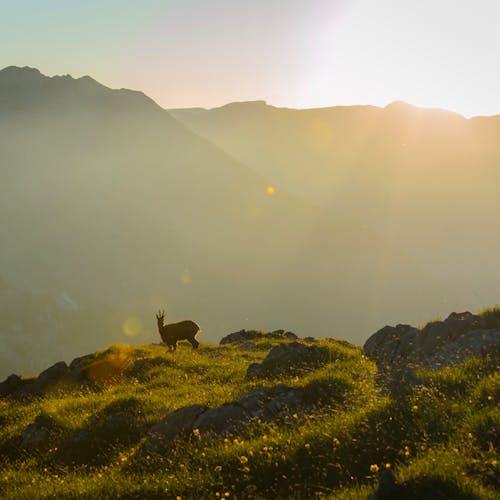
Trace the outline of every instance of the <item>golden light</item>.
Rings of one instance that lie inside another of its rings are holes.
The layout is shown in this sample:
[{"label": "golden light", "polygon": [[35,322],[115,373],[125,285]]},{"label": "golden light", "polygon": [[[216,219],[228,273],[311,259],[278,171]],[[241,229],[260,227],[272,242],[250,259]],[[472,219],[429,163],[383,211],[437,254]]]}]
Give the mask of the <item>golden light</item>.
[{"label": "golden light", "polygon": [[266,190],[267,194],[271,195],[275,193],[275,187],[270,185],[268,186],[267,186]]},{"label": "golden light", "polygon": [[143,326],[142,321],[139,317],[135,316],[130,316],[132,317],[127,318],[123,324],[122,329],[124,334],[129,337],[133,337],[139,335],[142,331]]},{"label": "golden light", "polygon": [[180,283],[185,286],[190,285],[192,281],[192,278],[190,273],[188,270],[184,270],[179,279],[180,279]]}]

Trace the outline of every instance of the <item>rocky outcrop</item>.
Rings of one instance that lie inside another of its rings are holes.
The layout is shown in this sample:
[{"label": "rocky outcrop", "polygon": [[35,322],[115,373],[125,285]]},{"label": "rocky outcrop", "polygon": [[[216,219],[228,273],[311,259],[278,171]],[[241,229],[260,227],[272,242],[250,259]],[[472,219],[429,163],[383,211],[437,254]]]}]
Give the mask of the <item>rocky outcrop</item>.
[{"label": "rocky outcrop", "polygon": [[262,377],[277,376],[285,373],[290,374],[298,373],[307,369],[313,369],[323,365],[330,361],[329,351],[325,348],[314,345],[307,345],[297,342],[281,344],[272,348],[264,360],[260,363],[252,363],[247,370],[247,379],[253,379]]},{"label": "rocky outcrop", "polygon": [[126,445],[135,444],[140,438],[142,434],[142,430],[138,424],[136,416],[129,412],[125,411],[119,411],[111,414],[98,414],[90,417],[82,428],[68,435],[64,442],[61,444],[58,455],[67,461],[75,463],[99,463],[99,461],[109,450],[118,445]]},{"label": "rocky outcrop", "polygon": [[190,437],[194,428],[194,423],[199,416],[208,410],[207,406],[195,404],[174,411],[161,421],[152,427],[148,433],[145,441],[137,453],[139,457],[151,454],[161,454],[167,451],[174,443],[180,439]]},{"label": "rocky outcrop", "polygon": [[85,368],[95,357],[94,353],[74,359],[69,366],[63,361],[58,362],[40,373],[37,378],[27,379],[23,379],[17,375],[13,374],[8,377],[4,382],[0,383],[0,398],[5,397],[11,397],[17,400],[26,401],[45,396],[44,395],[50,390],[60,384],[64,386],[73,385],[90,387],[91,385],[85,374]]},{"label": "rocky outcrop", "polygon": [[272,422],[287,418],[297,412],[302,411],[312,403],[304,397],[304,389],[289,387],[283,384],[270,387],[261,387],[244,394],[232,402],[227,403],[215,408],[209,408],[203,405],[192,405],[176,410],[150,429],[143,444],[136,455],[143,456],[153,453],[166,453],[178,440],[211,435],[239,435],[254,422]]},{"label": "rocky outcrop", "polygon": [[376,362],[379,370],[379,378],[391,386],[416,383],[417,379],[415,372],[416,368],[438,369],[458,364],[468,357],[483,354],[500,352],[500,328],[484,329],[486,324],[483,317],[467,312],[461,313],[452,313],[443,321],[436,321],[428,323],[424,328],[418,329],[408,325],[386,326],[371,336],[366,342],[363,349],[365,355]]},{"label": "rocky outcrop", "polygon": [[41,414],[37,416],[32,424],[28,425],[22,433],[19,439],[19,448],[23,450],[32,450],[40,447],[48,443],[50,435],[59,430],[59,427],[51,416]]},{"label": "rocky outcrop", "polygon": [[0,385],[0,398],[14,395],[23,385],[23,380],[17,374],[12,374],[5,379]]},{"label": "rocky outcrop", "polygon": [[239,343],[256,340],[262,339],[285,340],[296,340],[298,339],[297,335],[292,332],[283,330],[277,330],[270,332],[264,332],[253,330],[247,330],[243,329],[239,331],[229,334],[221,339],[220,343],[221,345],[235,343]]}]

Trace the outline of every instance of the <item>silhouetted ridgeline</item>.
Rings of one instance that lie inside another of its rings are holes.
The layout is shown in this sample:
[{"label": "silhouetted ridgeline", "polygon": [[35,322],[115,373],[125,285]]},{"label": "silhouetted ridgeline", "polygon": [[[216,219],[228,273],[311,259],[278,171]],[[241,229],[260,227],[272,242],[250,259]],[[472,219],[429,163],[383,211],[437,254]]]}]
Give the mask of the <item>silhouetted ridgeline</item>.
[{"label": "silhouetted ridgeline", "polygon": [[[226,331],[263,324],[275,329],[282,326],[319,336],[341,335],[362,343],[362,335],[379,324],[407,317],[416,323],[446,307],[445,299],[454,304],[457,289],[435,279],[435,269],[424,266],[406,241],[389,241],[343,212],[321,208],[287,192],[278,181],[274,191],[266,189],[273,181],[193,132],[140,92],[108,89],[88,77],[74,79],[69,76],[48,78],[35,69],[10,67],[0,71],[0,226],[2,230],[0,274],[9,286],[56,299],[64,293],[83,310],[104,306],[130,314],[141,321],[135,342],[148,342],[156,332],[151,311],[165,304],[173,321],[192,316],[202,325],[205,341],[217,341]],[[100,346],[115,341],[103,332]],[[309,158],[307,169],[313,168],[315,157]],[[76,344],[66,337],[64,343],[70,348]],[[36,334],[31,330],[24,333],[27,339]]]}]

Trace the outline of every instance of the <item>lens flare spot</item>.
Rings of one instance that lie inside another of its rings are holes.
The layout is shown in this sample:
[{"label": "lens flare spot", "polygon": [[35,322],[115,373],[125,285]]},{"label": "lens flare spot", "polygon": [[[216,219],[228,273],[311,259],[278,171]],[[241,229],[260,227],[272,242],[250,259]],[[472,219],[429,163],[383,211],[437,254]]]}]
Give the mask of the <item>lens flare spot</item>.
[{"label": "lens flare spot", "polygon": [[127,318],[123,324],[122,329],[124,334],[129,337],[133,337],[139,335],[142,331],[143,326],[140,318],[136,316],[132,316]]},{"label": "lens flare spot", "polygon": [[268,186],[267,186],[266,190],[267,194],[271,195],[275,193],[275,187],[270,185]]},{"label": "lens flare spot", "polygon": [[190,285],[192,282],[192,278],[190,273],[188,270],[184,270],[180,277],[180,283],[185,286]]}]

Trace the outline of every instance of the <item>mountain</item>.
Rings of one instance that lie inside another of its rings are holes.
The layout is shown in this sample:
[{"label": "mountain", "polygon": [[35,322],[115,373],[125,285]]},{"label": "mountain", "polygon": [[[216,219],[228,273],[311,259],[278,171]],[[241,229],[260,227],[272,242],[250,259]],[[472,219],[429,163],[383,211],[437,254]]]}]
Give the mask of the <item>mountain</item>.
[{"label": "mountain", "polygon": [[500,116],[466,118],[444,110],[418,108],[402,102],[395,102],[384,108],[369,106],[344,106],[314,109],[297,109],[277,108],[258,101],[233,103],[214,109],[170,110],[171,114],[193,130],[266,177],[279,188],[284,189],[318,206],[332,208],[354,218],[391,241],[401,246],[439,279],[462,293],[463,306],[497,302],[499,295],[500,205]]},{"label": "mountain", "polygon": [[[406,248],[386,241],[374,231],[363,227],[353,218],[332,209],[321,209],[279,187],[273,194],[268,192],[269,181],[207,140],[194,133],[140,92],[109,89],[89,78],[47,77],[34,69],[9,67],[0,72],[0,226],[3,232],[0,253],[0,274],[11,287],[54,298],[64,293],[84,309],[101,306],[122,311],[124,332],[128,332],[126,318],[133,318],[136,341],[159,341],[153,311],[165,307],[169,322],[191,317],[199,323],[204,331],[201,341],[213,340],[241,326],[274,328],[283,325],[299,332],[306,329],[319,336],[337,332],[340,336],[362,340],[374,325],[409,317],[418,323],[427,314],[440,314],[436,306],[454,294],[406,254]],[[361,303],[365,313],[356,313]],[[74,341],[67,335],[64,341],[70,344]],[[111,340],[103,335],[103,346]]]},{"label": "mountain", "polygon": [[64,292],[58,297],[33,293],[11,287],[0,279],[0,379],[12,373],[37,373],[50,364],[62,359],[69,359],[78,355],[85,349],[97,349],[101,347],[103,339],[119,341],[123,336],[121,329],[122,323],[126,317],[110,307],[98,306],[82,308]]}]

